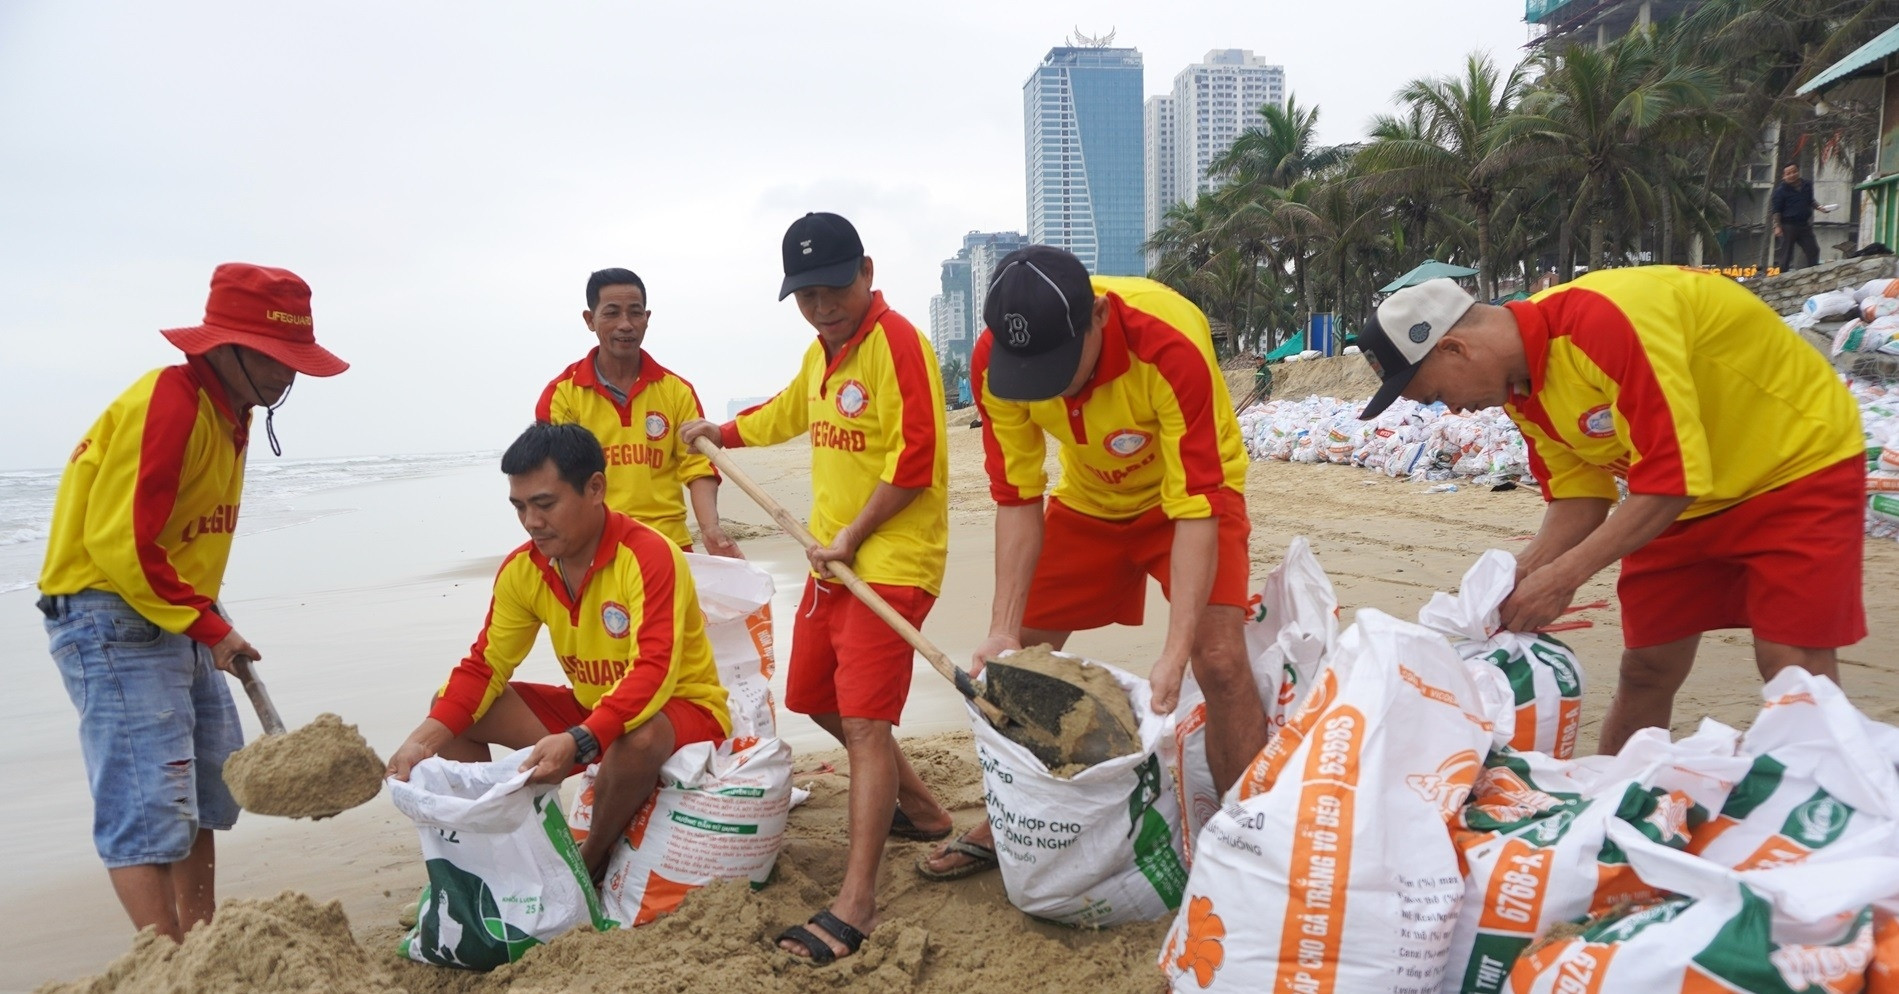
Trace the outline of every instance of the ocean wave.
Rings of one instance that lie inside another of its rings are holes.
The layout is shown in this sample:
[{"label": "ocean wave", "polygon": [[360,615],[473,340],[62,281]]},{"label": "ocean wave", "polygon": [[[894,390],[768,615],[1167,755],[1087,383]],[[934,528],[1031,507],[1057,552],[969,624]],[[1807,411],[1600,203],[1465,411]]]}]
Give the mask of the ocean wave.
[{"label": "ocean wave", "polygon": [[0,546],[14,545],[43,540],[50,536],[50,527],[42,526],[16,528],[6,531],[0,531]]}]

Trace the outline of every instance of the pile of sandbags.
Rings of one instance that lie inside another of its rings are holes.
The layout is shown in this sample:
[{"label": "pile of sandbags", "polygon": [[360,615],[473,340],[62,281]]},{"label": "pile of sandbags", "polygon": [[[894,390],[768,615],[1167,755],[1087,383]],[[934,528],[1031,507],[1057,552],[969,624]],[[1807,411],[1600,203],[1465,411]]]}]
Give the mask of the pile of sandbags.
[{"label": "pile of sandbags", "polygon": [[[1416,626],[1367,609],[1335,641],[1315,633],[1323,651],[1299,704],[1194,838],[1190,873],[1159,961],[1173,991],[1456,992],[1635,991],[1893,991],[1899,951],[1899,730],[1864,717],[1830,681],[1790,668],[1764,687],[1765,708],[1746,735],[1711,720],[1680,741],[1655,728],[1634,735],[1617,755],[1567,759],[1509,745],[1500,724],[1535,730],[1534,742],[1574,743],[1561,727],[1574,708],[1559,680],[1550,680],[1543,714],[1489,688],[1486,667],[1507,673],[1538,657],[1532,640],[1491,630],[1494,594],[1509,557],[1492,553],[1471,570],[1459,599],[1438,598]],[[1281,608],[1323,602],[1330,591],[1306,580],[1278,594]],[[1534,671],[1503,682],[1537,689]]]},{"label": "pile of sandbags", "polygon": [[1782,317],[1795,330],[1810,330],[1821,323],[1844,318],[1846,322],[1835,332],[1832,351],[1833,356],[1851,352],[1899,354],[1899,345],[1891,341],[1899,330],[1899,279],[1872,279],[1857,287],[1847,286],[1817,294],[1807,299],[1798,311]]},{"label": "pile of sandbags", "polygon": [[1239,415],[1243,438],[1252,457],[1311,463],[1323,462],[1363,467],[1418,481],[1438,481],[1470,476],[1485,486],[1528,477],[1528,455],[1520,434],[1499,408],[1458,415],[1437,404],[1427,406],[1401,398],[1371,422],[1357,420],[1364,402],[1314,396],[1299,400],[1277,400],[1252,406]]}]

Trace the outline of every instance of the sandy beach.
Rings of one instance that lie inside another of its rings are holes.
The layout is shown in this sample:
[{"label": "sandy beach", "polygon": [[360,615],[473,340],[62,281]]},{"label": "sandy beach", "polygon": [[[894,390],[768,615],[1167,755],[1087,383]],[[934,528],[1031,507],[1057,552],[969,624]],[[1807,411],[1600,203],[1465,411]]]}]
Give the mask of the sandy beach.
[{"label": "sandy beach", "polygon": [[[495,467],[471,467],[431,476],[332,491],[308,498],[309,521],[238,540],[224,597],[239,628],[266,654],[259,671],[292,727],[330,710],[357,724],[372,746],[386,755],[419,720],[431,693],[476,633],[494,564],[522,538]],[[1059,968],[1064,989],[1159,990],[1152,962],[1164,923],[1090,935],[1037,924],[1008,907],[996,874],[945,886],[925,884],[909,868],[921,846],[893,843],[884,868],[885,918],[865,955],[826,971],[812,971],[775,956],[762,940],[824,902],[840,869],[846,770],[828,737],[803,718],[780,711],[780,731],[797,753],[797,783],[814,788],[813,800],[793,813],[777,882],[756,894],[726,887],[689,902],[677,921],[614,936],[572,935],[547,953],[592,941],[636,958],[635,948],[674,943],[685,973],[652,975],[653,982],[703,976],[706,989],[824,990],[866,973],[882,978],[876,989],[1001,989],[1008,967],[1029,970],[1011,989],[1038,990]],[[18,679],[0,709],[16,758],[5,775],[11,855],[7,881],[17,913],[0,955],[0,992],[96,973],[126,950],[133,937],[89,844],[89,809],[71,707],[48,657],[31,590],[0,594],[0,646]],[[1293,536],[1306,535],[1339,591],[1344,624],[1360,606],[1412,618],[1433,591],[1453,589],[1468,565],[1487,548],[1517,549],[1537,524],[1543,507],[1534,491],[1425,493],[1426,487],[1347,467],[1256,462],[1248,477],[1254,582],[1272,568]],[[220,898],[267,898],[289,889],[341,903],[357,936],[377,958],[393,962],[397,915],[424,880],[413,826],[380,798],[333,820],[311,823],[247,816],[220,840]],[[986,630],[991,581],[990,511],[978,430],[951,427],[951,553],[943,594],[924,632],[962,661]],[[919,659],[902,732],[962,826],[982,817],[981,792],[960,697]],[[1873,718],[1899,721],[1899,679],[1892,610],[1878,593],[1899,580],[1899,544],[1868,540],[1865,578],[1871,638],[1841,653],[1846,691]],[[1758,682],[1745,632],[1709,636],[1674,714],[1678,734],[1707,715],[1741,727],[1759,708]],[[537,954],[505,976],[482,978],[404,965],[393,974],[408,990],[499,990],[511,976],[513,990],[620,989],[630,978],[573,972],[558,982],[553,957]],[[777,639],[785,646],[802,577],[802,556],[736,488],[726,488],[723,516],[754,527],[742,546],[778,580]],[[1614,606],[1585,613],[1594,627],[1562,635],[1586,663],[1584,744],[1590,748],[1614,683],[1621,635]],[[1070,650],[1144,673],[1160,643],[1165,614],[1157,589],[1150,592],[1148,625],[1080,633]],[[807,449],[795,444],[735,456],[789,507],[808,505]],[[523,668],[529,679],[557,672],[544,641]],[[1584,601],[1613,600],[1613,570],[1581,591]],[[755,986],[734,981],[746,969],[764,970]],[[730,921],[709,940],[707,921]],[[711,959],[685,950],[706,945]]]}]

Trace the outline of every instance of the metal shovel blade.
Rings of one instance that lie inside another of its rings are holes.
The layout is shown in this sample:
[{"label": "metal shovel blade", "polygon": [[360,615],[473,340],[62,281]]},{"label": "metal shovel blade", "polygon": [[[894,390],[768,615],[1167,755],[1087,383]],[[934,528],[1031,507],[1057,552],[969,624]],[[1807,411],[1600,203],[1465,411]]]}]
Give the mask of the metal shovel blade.
[{"label": "metal shovel blade", "polygon": [[1071,765],[1091,766],[1139,751],[1138,731],[1128,726],[1122,715],[1130,713],[1125,698],[1117,709],[1083,687],[1051,675],[992,659],[983,666],[984,696],[1017,724],[1004,733],[1027,748],[1050,769]]}]

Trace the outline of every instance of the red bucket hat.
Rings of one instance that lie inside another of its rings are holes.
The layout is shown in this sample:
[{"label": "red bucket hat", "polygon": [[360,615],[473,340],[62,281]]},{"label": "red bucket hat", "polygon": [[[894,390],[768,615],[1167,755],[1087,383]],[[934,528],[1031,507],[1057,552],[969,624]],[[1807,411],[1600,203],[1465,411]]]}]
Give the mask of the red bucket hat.
[{"label": "red bucket hat", "polygon": [[200,355],[219,345],[234,344],[258,351],[302,374],[326,378],[345,371],[349,364],[315,343],[308,284],[289,270],[239,263],[225,263],[215,269],[202,325],[164,330],[160,333],[188,355]]}]

